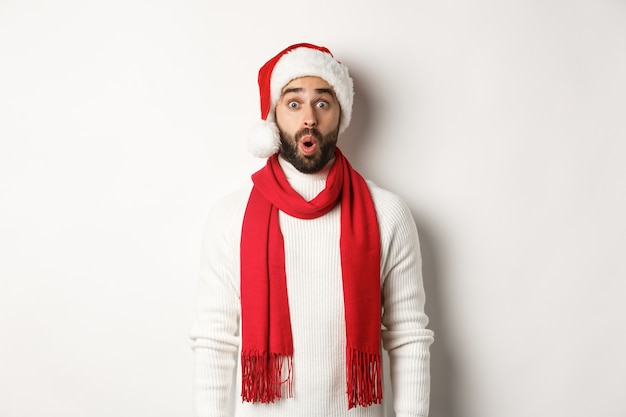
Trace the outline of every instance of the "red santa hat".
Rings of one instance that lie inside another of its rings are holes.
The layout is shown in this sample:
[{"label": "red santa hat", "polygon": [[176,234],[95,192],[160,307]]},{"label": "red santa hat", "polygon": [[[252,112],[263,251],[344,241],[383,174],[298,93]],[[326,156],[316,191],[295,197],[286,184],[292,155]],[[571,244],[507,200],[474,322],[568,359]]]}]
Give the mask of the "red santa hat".
[{"label": "red santa hat", "polygon": [[342,110],[339,129],[340,134],[348,127],[351,120],[353,100],[353,81],[349,75],[347,67],[336,60],[327,48],[306,43],[300,43],[288,47],[271,59],[259,70],[258,81],[260,92],[261,119],[251,132],[248,143],[249,151],[254,155],[261,158],[266,158],[278,152],[280,145],[279,131],[275,121],[275,107],[284,86],[294,79],[307,76],[316,76],[325,80],[333,89]]}]

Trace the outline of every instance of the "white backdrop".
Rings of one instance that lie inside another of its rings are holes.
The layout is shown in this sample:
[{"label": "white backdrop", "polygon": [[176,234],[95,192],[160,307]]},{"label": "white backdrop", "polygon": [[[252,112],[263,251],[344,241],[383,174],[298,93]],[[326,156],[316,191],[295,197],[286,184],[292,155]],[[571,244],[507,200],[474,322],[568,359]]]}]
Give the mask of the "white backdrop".
[{"label": "white backdrop", "polygon": [[452,1],[416,1],[222,2],[182,0],[38,1],[0,0],[0,417],[50,416],[82,417],[191,415],[191,355],[187,335],[192,320],[202,225],[213,201],[245,180],[263,162],[248,155],[245,144],[248,131],[259,115],[256,73],[265,60],[289,44],[306,41],[328,46],[351,70],[357,87],[354,122],[339,144],[363,175],[404,197],[413,210],[422,237],[427,308],[437,340],[433,346],[431,417],[625,416],[626,286],[626,195],[626,3],[620,0]]}]

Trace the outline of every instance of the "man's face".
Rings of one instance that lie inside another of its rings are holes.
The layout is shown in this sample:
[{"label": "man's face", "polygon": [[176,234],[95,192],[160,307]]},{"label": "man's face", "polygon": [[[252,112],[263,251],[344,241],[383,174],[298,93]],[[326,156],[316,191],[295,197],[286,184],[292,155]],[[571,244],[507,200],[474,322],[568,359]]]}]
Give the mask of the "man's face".
[{"label": "man's face", "polygon": [[326,81],[318,77],[307,76],[291,80],[282,90],[281,95],[276,106],[276,122],[280,130],[281,144],[280,152],[282,156],[301,172],[312,173],[321,170],[333,157],[338,135],[341,110],[332,88]]}]

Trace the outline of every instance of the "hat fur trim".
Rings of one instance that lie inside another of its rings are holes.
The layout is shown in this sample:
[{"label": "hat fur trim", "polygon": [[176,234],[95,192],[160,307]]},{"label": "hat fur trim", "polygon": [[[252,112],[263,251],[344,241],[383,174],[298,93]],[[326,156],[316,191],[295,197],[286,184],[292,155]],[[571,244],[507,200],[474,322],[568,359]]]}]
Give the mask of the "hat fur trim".
[{"label": "hat fur trim", "polygon": [[301,47],[288,52],[278,61],[272,73],[270,82],[271,100],[271,114],[274,110],[283,89],[288,83],[294,79],[307,76],[315,76],[324,79],[333,89],[341,107],[342,113],[339,132],[343,132],[351,122],[353,99],[353,81],[349,75],[347,67],[339,62],[329,54],[316,49]]}]

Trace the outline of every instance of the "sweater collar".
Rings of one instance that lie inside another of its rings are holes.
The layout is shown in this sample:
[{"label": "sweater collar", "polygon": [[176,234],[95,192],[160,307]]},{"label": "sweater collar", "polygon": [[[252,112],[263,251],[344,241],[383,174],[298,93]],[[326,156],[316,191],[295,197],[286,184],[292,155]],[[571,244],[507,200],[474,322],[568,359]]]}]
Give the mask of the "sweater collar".
[{"label": "sweater collar", "polygon": [[278,159],[279,163],[285,174],[286,178],[290,181],[318,181],[323,180],[325,181],[332,166],[335,160],[335,156],[333,156],[326,166],[319,171],[314,173],[304,173],[297,170],[292,164],[279,154]]},{"label": "sweater collar", "polygon": [[310,201],[318,195],[326,186],[326,180],[330,170],[336,158],[334,156],[327,164],[324,168],[317,172],[308,174],[299,171],[289,162],[279,154],[278,159],[280,166],[285,174],[288,182],[291,187],[307,201]]}]

